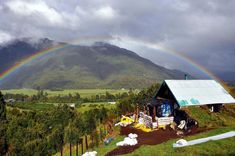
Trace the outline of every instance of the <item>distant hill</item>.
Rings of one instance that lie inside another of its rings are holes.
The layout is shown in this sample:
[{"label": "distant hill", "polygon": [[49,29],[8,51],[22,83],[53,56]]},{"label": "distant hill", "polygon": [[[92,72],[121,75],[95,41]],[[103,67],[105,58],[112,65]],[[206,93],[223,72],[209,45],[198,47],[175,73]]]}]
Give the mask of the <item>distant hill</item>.
[{"label": "distant hill", "polygon": [[[131,51],[112,45],[106,43],[98,42],[91,46],[69,45],[64,48],[36,60],[29,64],[21,70],[0,84],[0,88],[4,89],[17,88],[36,88],[38,87],[46,89],[57,89],[96,88],[140,88],[147,87],[153,83],[161,81],[165,79],[181,79],[185,76],[183,72],[176,70],[170,70],[155,64]],[[2,72],[17,62],[26,57],[33,54],[38,51],[56,44],[63,44],[47,39],[42,39],[32,42],[27,39],[22,40],[16,40],[0,47],[0,72]]]}]

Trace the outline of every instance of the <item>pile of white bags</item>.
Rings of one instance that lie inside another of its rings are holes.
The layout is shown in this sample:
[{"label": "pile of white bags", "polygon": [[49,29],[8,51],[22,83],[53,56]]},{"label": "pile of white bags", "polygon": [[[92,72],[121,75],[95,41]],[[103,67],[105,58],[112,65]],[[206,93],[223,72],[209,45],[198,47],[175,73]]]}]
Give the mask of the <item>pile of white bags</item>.
[{"label": "pile of white bags", "polygon": [[134,139],[138,137],[138,135],[136,134],[130,133],[128,136],[129,138]]},{"label": "pile of white bags", "polygon": [[82,155],[83,156],[96,156],[97,154],[97,152],[95,151],[91,151],[93,152],[87,152]]},{"label": "pile of white bags", "polygon": [[137,134],[133,134],[131,133],[127,136],[129,137],[124,138],[124,140],[120,142],[116,143],[116,146],[133,146],[137,144],[138,144],[137,137],[139,136]]}]

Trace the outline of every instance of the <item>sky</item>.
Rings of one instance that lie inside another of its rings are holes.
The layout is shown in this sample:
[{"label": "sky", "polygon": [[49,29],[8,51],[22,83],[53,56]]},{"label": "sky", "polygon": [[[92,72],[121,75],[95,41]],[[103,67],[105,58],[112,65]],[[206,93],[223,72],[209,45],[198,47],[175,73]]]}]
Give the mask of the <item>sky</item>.
[{"label": "sky", "polygon": [[158,47],[166,47],[168,49],[172,49],[181,55],[185,55],[214,73],[224,79],[231,80],[235,80],[235,1],[231,0],[189,0],[185,1],[179,0],[146,0],[142,1],[130,0],[70,0],[66,1],[62,0],[0,0],[0,44],[3,44],[12,39],[28,37],[37,38],[42,38],[46,37],[58,41],[64,41],[73,43],[100,41],[105,41],[134,51],[140,55],[149,59],[155,63],[171,69],[177,69],[197,75],[202,74],[192,66],[183,60]]}]

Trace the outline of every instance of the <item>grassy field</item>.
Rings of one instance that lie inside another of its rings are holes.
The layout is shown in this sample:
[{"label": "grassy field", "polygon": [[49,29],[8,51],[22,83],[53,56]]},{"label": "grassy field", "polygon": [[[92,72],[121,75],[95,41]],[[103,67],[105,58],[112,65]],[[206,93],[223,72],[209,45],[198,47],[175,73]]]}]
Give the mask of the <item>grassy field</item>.
[{"label": "grassy field", "polygon": [[[55,108],[58,104],[59,103],[17,103],[11,106],[7,106],[10,107],[15,107],[20,109],[29,110],[46,110]],[[110,104],[107,102],[96,102],[94,103],[82,103],[81,106],[76,108],[78,111],[79,112],[84,113],[82,112],[88,111],[92,109],[98,108],[97,109],[104,107],[108,109],[114,108],[117,106],[114,104]]]},{"label": "grassy field", "polygon": [[[170,156],[168,155],[174,156],[178,156],[185,155],[189,156],[208,155],[235,155],[235,146],[234,141],[235,143],[235,137],[215,141],[211,141],[204,143],[196,145],[180,148],[176,148],[175,150],[172,146],[178,139],[171,140],[161,144],[152,146],[148,145],[141,146],[140,148],[129,154],[125,154],[128,156],[143,156],[141,155],[150,156],[160,155],[163,156]],[[230,131],[235,129],[235,126],[230,126],[232,127],[221,128],[213,130],[203,133],[188,137],[186,137],[183,139],[190,140],[205,137],[206,137]]]},{"label": "grassy field", "polygon": [[97,102],[93,103],[83,103],[80,105],[82,106],[77,108],[78,112],[83,112],[93,109],[97,108],[101,108],[103,106],[108,109],[114,108],[117,106],[114,104],[110,104],[106,102]]},{"label": "grassy field", "polygon": [[[68,95],[69,93],[73,95],[77,93],[78,93],[82,96],[80,97],[90,97],[98,94],[99,95],[105,95],[106,92],[108,92],[112,94],[115,94],[127,92],[129,91],[126,89],[77,89],[75,90],[64,90],[60,91],[44,90],[44,91],[48,93],[48,96],[64,95]],[[37,94],[37,90],[31,89],[12,89],[10,90],[1,90],[3,94],[7,93],[18,94],[35,95]]]},{"label": "grassy field", "polygon": [[18,103],[14,104],[14,107],[22,109],[31,110],[46,110],[54,108],[55,106],[54,104],[40,103]]}]

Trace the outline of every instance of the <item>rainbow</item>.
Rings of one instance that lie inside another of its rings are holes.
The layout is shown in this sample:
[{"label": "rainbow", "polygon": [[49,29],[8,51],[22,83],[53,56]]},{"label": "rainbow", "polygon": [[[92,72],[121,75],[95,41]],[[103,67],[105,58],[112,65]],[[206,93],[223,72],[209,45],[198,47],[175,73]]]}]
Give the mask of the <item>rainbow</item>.
[{"label": "rainbow", "polygon": [[0,83],[5,79],[8,77],[9,77],[20,70],[21,69],[26,65],[31,62],[32,62],[37,59],[44,56],[49,53],[52,52],[54,52],[65,47],[66,46],[68,45],[66,44],[59,44],[61,45],[57,45],[43,50],[35,53],[35,54],[29,56],[16,63],[12,66],[6,70],[4,72],[0,73]]},{"label": "rainbow", "polygon": [[181,52],[175,50],[165,46],[160,43],[156,43],[137,39],[130,38],[130,37],[123,36],[121,37],[116,37],[119,41],[121,40],[126,41],[131,44],[140,45],[142,45],[149,48],[157,50],[164,52],[168,52],[167,53],[176,57],[183,60],[184,61],[191,65],[195,68],[203,73],[212,79],[216,80],[217,81],[224,84],[223,80],[222,80],[218,77],[213,74],[215,73],[213,73],[203,66],[198,63],[188,56],[186,55]]},{"label": "rainbow", "polygon": [[[110,38],[108,37],[87,37],[82,40],[79,40],[79,42],[88,40],[93,41],[101,41],[99,40],[111,41],[112,43],[119,42],[125,42],[133,44],[146,46],[146,47],[161,51],[166,52],[185,61],[194,67],[208,76],[212,79],[214,79],[219,82],[223,84],[224,84],[224,82],[207,69],[201,65],[199,64],[189,57],[177,51],[166,47],[160,44],[155,43],[151,42],[147,42],[142,40],[139,40],[124,36],[114,36]],[[36,53],[18,62],[0,74],[0,83],[4,80],[10,77],[19,71],[26,65],[36,60],[37,59],[46,55],[49,53],[55,52],[66,47],[70,45],[71,44],[60,44],[43,50]],[[73,43],[78,43],[78,41],[74,42],[70,42]]]}]

